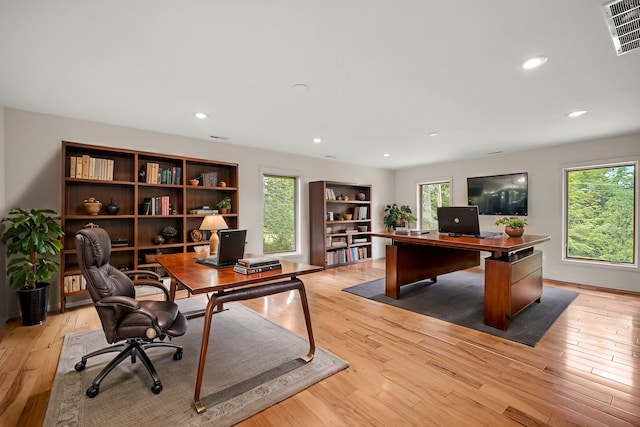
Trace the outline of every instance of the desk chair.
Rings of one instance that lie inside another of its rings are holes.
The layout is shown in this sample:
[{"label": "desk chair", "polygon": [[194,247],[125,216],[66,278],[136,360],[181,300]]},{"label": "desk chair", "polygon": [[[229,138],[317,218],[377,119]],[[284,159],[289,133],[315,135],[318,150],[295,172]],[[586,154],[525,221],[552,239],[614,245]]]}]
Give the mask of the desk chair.
[{"label": "desk chair", "polygon": [[[134,364],[138,355],[154,381],[150,389],[157,395],[162,389],[162,385],[155,369],[145,350],[152,347],[171,347],[176,349],[172,359],[177,360],[182,359],[182,347],[178,345],[154,340],[182,336],[187,330],[187,321],[184,315],[180,313],[176,304],[168,301],[169,293],[160,281],[160,276],[151,271],[128,271],[124,273],[109,264],[111,248],[111,241],[106,231],[100,228],[86,228],[77,232],[75,236],[78,263],[87,283],[88,289],[100,318],[107,342],[114,345],[86,354],[75,366],[76,371],[84,370],[87,359],[105,353],[118,352],[117,356],[108,363],[93,381],[86,393],[91,399],[99,393],[100,382],[120,363],[129,356]],[[136,301],[134,285],[154,286],[163,290],[166,301]]]}]

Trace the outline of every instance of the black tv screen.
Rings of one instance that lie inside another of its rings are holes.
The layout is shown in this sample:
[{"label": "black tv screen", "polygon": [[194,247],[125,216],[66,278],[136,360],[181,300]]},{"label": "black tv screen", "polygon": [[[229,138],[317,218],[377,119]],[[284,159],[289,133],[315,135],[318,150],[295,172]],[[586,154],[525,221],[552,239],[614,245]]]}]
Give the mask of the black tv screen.
[{"label": "black tv screen", "polygon": [[471,177],[467,178],[468,195],[468,204],[478,206],[479,214],[490,215],[511,215],[524,216],[528,215],[528,176],[527,172],[509,174],[479,177]]}]

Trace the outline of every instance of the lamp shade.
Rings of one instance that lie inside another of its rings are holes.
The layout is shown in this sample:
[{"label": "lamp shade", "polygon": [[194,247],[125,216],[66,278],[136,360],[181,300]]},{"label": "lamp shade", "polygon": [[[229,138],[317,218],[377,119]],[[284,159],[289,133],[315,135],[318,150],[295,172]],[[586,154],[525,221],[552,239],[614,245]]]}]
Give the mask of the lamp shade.
[{"label": "lamp shade", "polygon": [[209,215],[205,216],[199,228],[201,230],[215,230],[226,229],[228,228],[227,224],[222,216],[216,215]]},{"label": "lamp shade", "polygon": [[228,228],[227,224],[222,216],[216,215],[209,215],[205,216],[199,228],[201,230],[206,230],[211,231],[210,244],[210,254],[213,255],[217,254],[218,249],[219,241],[217,230],[224,229]]}]

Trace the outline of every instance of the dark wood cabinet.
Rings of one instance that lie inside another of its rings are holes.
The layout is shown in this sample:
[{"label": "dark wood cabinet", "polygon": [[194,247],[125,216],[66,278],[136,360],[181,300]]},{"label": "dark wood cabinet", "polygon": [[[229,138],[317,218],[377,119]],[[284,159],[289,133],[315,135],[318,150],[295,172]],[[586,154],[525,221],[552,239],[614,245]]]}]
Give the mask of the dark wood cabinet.
[{"label": "dark wood cabinet", "polygon": [[310,260],[311,264],[324,266],[328,268],[368,260],[372,258],[371,225],[371,186],[329,181],[317,181],[309,183],[310,223]]},{"label": "dark wood cabinet", "polygon": [[[193,252],[196,246],[208,244],[206,232],[201,241],[194,241],[191,232],[199,227],[204,216],[217,209],[217,203],[227,196],[231,199],[232,211],[223,215],[230,228],[238,228],[239,220],[238,187],[238,168],[237,164],[100,146],[62,141],[62,197],[61,224],[65,233],[61,258],[60,278],[61,312],[65,311],[66,297],[86,293],[82,280],[76,257],[74,239],[75,234],[79,229],[89,226],[97,226],[106,229],[112,240],[111,264],[122,269],[149,269],[161,271],[160,265],[154,262],[153,254]],[[88,215],[83,202],[93,197],[103,203],[98,215]],[[173,227],[178,231],[175,236],[159,244],[153,239],[160,235],[165,227]],[[117,213],[106,208],[110,203],[118,206]],[[197,186],[190,183],[193,179],[197,180]]]}]

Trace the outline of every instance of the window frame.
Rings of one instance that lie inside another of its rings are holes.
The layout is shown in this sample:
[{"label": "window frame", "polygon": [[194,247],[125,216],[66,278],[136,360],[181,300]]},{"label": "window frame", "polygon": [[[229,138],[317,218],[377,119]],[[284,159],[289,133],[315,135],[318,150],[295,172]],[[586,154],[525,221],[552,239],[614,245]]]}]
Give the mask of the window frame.
[{"label": "window frame", "polygon": [[294,219],[295,223],[294,230],[294,250],[288,251],[267,253],[271,256],[297,256],[301,255],[301,211],[301,191],[302,175],[301,171],[266,167],[260,167],[260,196],[263,213],[260,217],[260,225],[261,233],[260,248],[264,254],[264,213],[265,205],[264,182],[264,177],[269,176],[291,178],[295,179],[294,186]]},{"label": "window frame", "polygon": [[[638,206],[640,193],[638,176],[640,161],[636,158],[624,158],[626,159],[604,160],[594,161],[568,165],[562,167],[561,171],[562,193],[562,230],[561,253],[561,262],[576,265],[589,265],[597,267],[625,270],[639,270],[639,248],[639,211]],[[569,199],[568,178],[568,173],[574,171],[621,167],[623,166],[633,166],[635,170],[634,177],[634,223],[633,238],[634,250],[633,261],[628,263],[593,259],[586,259],[574,258],[567,256],[568,244],[568,203]]]},{"label": "window frame", "polygon": [[422,194],[421,189],[422,185],[426,185],[448,183],[450,188],[450,203],[452,202],[453,196],[453,177],[449,176],[447,177],[431,178],[427,179],[423,179],[416,181],[416,209],[418,221],[417,222],[417,227],[421,229],[423,228],[422,221]]}]

